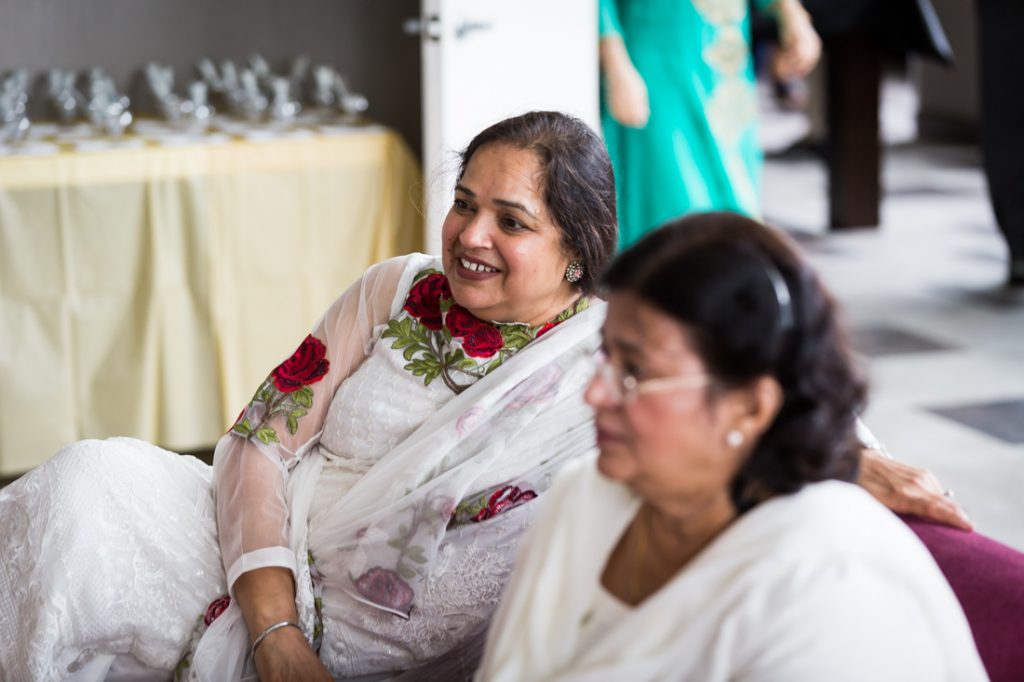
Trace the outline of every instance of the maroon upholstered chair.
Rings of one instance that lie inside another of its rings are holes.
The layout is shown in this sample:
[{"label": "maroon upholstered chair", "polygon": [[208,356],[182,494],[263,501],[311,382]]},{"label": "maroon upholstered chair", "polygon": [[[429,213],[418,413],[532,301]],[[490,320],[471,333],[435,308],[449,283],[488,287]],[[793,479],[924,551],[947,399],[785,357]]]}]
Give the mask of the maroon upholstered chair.
[{"label": "maroon upholstered chair", "polygon": [[979,653],[992,682],[1018,682],[1024,679],[1024,554],[983,535],[959,530],[913,516],[901,516],[928,548],[959,600],[972,630]]}]

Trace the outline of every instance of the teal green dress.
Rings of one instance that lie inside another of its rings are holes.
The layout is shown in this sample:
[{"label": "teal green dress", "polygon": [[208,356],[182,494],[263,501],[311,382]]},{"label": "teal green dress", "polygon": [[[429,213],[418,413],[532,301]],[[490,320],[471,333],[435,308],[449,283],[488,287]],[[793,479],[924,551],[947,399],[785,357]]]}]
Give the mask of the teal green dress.
[{"label": "teal green dress", "polygon": [[[757,104],[750,44],[747,0],[600,0],[600,36],[620,34],[634,64],[648,87],[651,118],[642,130],[623,127],[612,118],[602,96],[602,126],[616,176],[621,247],[628,247],[644,234],[668,220],[695,211],[730,210],[757,217],[760,212],[760,180],[762,160],[757,131]],[[770,4],[771,0],[758,0],[758,6]]]}]

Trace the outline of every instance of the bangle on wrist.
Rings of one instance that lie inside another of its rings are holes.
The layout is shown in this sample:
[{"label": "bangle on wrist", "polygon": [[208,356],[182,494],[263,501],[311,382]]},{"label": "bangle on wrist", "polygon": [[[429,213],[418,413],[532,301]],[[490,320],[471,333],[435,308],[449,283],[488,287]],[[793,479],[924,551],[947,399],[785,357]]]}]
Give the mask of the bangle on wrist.
[{"label": "bangle on wrist", "polygon": [[255,650],[259,645],[268,635],[276,630],[286,627],[295,627],[301,631],[300,626],[293,622],[285,620],[270,625],[257,635],[249,651],[249,657],[254,659]]}]

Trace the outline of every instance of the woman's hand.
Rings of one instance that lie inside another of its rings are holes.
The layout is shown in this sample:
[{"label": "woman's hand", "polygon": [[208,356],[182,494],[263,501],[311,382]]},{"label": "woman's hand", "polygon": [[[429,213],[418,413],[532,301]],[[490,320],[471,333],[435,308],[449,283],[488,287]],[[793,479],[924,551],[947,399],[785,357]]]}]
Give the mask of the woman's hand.
[{"label": "woman's hand", "polygon": [[942,486],[936,477],[927,470],[910,466],[888,458],[875,450],[864,448],[862,452],[860,473],[857,482],[893,512],[916,515],[968,531],[973,530],[973,525],[957,502],[945,494]]},{"label": "woman's hand", "polygon": [[[295,606],[295,589],[291,571],[285,568],[272,566],[248,571],[239,576],[233,586],[233,592],[253,641],[269,626],[282,621],[297,622],[297,614]],[[272,631],[259,643],[254,653],[254,659],[261,682],[277,682],[330,681],[331,676],[311,648],[300,629],[293,627],[283,627]]]},{"label": "woman's hand", "polygon": [[648,92],[645,82],[633,64],[620,37],[616,36],[603,37],[600,44],[601,62],[605,76],[606,98],[611,116],[623,126],[641,128],[646,125],[650,114]]},{"label": "woman's hand", "polygon": [[821,41],[813,26],[809,15],[798,0],[779,0],[774,4],[779,30],[779,47],[773,58],[772,71],[775,76],[782,80],[806,76],[816,66],[821,54]]},{"label": "woman's hand", "polygon": [[303,634],[298,628],[284,627],[270,633],[260,644],[255,651],[254,660],[261,682],[331,682],[332,678],[328,671],[310,647]]}]

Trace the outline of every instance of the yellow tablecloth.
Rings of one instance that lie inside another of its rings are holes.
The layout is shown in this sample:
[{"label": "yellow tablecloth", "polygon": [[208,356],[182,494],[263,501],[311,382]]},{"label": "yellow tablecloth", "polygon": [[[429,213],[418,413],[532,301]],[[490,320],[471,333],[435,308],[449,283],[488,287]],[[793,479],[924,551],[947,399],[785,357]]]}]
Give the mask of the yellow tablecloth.
[{"label": "yellow tablecloth", "polygon": [[339,135],[270,141],[61,153],[37,157],[0,157],[0,476],[28,470],[69,442],[86,437],[135,436],[181,451],[209,447],[220,437],[266,374],[295,348],[330,302],[372,262],[422,248],[421,177],[415,160],[397,134],[377,127]]}]

